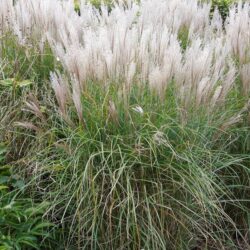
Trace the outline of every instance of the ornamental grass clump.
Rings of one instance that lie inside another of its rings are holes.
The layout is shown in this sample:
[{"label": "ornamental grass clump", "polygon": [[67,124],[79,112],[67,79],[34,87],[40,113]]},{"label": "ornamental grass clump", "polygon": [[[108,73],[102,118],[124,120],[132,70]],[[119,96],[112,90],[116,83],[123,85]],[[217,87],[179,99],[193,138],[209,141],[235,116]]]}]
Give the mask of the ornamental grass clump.
[{"label": "ornamental grass clump", "polygon": [[247,249],[249,245],[249,187],[250,145],[249,141],[250,41],[250,4],[241,2],[230,6],[226,15],[222,17],[217,8],[211,16],[211,4],[195,0],[168,0],[115,1],[110,5],[100,4],[97,8],[87,1],[79,1],[76,12],[74,1],[46,0],[23,0],[11,1],[1,0],[0,8],[0,140],[10,148],[5,162],[26,182],[22,191],[38,204],[44,200],[48,205],[41,216],[57,229],[52,231],[55,241],[46,245],[46,249],[215,249]]}]

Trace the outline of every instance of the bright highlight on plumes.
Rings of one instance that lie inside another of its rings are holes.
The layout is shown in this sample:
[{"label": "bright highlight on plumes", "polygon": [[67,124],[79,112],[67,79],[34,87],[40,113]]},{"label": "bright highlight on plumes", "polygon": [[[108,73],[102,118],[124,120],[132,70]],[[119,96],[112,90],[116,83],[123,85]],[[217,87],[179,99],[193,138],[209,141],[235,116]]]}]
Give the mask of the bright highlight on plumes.
[{"label": "bright highlight on plumes", "polygon": [[[234,85],[236,74],[236,66],[235,57],[242,64],[240,72],[244,91],[248,91],[249,87],[248,75],[249,75],[248,65],[250,58],[250,29],[249,4],[239,4],[231,7],[229,16],[225,24],[225,30],[218,10],[210,21],[210,4],[201,4],[196,0],[189,1],[185,0],[142,0],[140,5],[133,1],[126,2],[118,1],[110,12],[104,4],[99,11],[83,0],[80,6],[80,16],[75,12],[72,1],[57,1],[43,0],[31,1],[19,0],[15,6],[11,5],[8,1],[1,1],[0,15],[2,16],[0,25],[2,30],[11,29],[18,36],[20,43],[33,43],[38,41],[41,49],[47,40],[55,53],[57,60],[61,62],[71,78],[72,88],[72,96],[78,113],[81,112],[77,90],[83,91],[87,81],[97,81],[104,85],[115,82],[120,85],[126,85],[125,89],[128,93],[131,85],[138,84],[149,87],[163,99],[167,88],[171,82],[174,82],[182,106],[186,108],[195,102],[196,106],[204,105],[212,109],[218,103],[222,103]],[[65,113],[64,86],[56,84],[53,76],[52,81],[61,111]],[[188,48],[183,52],[178,36],[184,29],[187,33]]]}]

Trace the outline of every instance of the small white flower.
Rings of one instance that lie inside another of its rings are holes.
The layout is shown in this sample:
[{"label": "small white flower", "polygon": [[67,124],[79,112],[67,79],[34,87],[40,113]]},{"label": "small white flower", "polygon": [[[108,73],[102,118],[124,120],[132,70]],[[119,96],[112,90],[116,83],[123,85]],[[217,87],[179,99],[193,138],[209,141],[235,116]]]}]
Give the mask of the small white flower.
[{"label": "small white flower", "polygon": [[134,111],[139,113],[142,114],[144,113],[143,108],[142,110],[142,106],[141,108],[138,104],[137,106],[132,108],[133,111],[134,109]]},{"label": "small white flower", "polygon": [[56,59],[59,63],[60,60],[58,56]]}]

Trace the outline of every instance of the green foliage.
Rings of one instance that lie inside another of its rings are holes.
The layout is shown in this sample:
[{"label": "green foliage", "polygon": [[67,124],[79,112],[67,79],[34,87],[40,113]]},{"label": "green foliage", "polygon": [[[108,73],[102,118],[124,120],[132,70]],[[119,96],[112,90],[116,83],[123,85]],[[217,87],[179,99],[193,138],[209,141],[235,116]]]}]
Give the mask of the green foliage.
[{"label": "green foliage", "polygon": [[233,1],[231,0],[212,0],[212,4],[211,11],[212,12],[216,9],[214,8],[218,8],[219,11],[222,17],[223,21],[225,21],[229,13],[229,8]]},{"label": "green foliage", "polygon": [[[67,103],[70,122],[65,121],[59,113],[53,92],[49,82],[49,71],[60,68],[48,46],[42,54],[36,48],[17,45],[16,39],[11,36],[3,42],[1,55],[7,62],[0,80],[0,137],[5,143],[0,143],[0,249],[110,249],[193,249],[202,246],[206,249],[236,249],[247,244],[247,234],[249,230],[249,185],[250,165],[249,122],[248,113],[244,114],[241,122],[225,128],[222,126],[232,117],[238,114],[246,101],[236,89],[232,91],[224,107],[218,107],[213,114],[205,112],[203,108],[186,110],[180,110],[172,82],[166,92],[166,100],[162,100],[147,88],[143,89],[134,84],[128,96],[124,95],[116,83],[104,88],[99,82],[89,82],[80,99],[84,112],[84,121],[79,121],[76,111],[72,103]],[[39,105],[46,111],[45,121],[23,109],[27,96],[32,93],[37,97]],[[183,51],[189,46],[188,30],[182,29],[178,35]],[[17,128],[12,124],[23,120],[31,122],[39,129],[39,133],[28,128]],[[228,10],[227,1],[214,1],[213,6],[217,5],[225,20]],[[60,244],[56,244],[53,229],[55,224],[59,225],[55,234]],[[19,93],[13,98],[12,91]],[[95,1],[96,6],[100,7],[99,1]]]},{"label": "green foliage", "polygon": [[[102,4],[103,4],[109,7],[109,9],[111,8],[112,4],[115,1],[109,0],[91,0],[87,1],[90,2],[95,8],[100,9]],[[80,1],[78,0],[74,0],[75,11],[78,13],[80,13]]]},{"label": "green foliage", "polygon": [[180,44],[183,50],[187,50],[186,49],[189,44],[189,40],[188,38],[189,32],[189,30],[184,27],[178,32],[178,39],[180,42]]},{"label": "green foliage", "polygon": [[45,239],[50,237],[50,228],[55,225],[43,219],[43,215],[49,204],[45,202],[39,203],[34,203],[33,199],[26,198],[21,194],[21,198],[18,193],[22,193],[26,183],[18,176],[12,173],[10,165],[4,165],[5,161],[5,155],[7,152],[7,147],[1,143],[0,148],[0,250],[36,249],[40,249]]},{"label": "green foliage", "polygon": [[43,52],[34,41],[29,41],[31,46],[25,46],[18,44],[17,37],[12,34],[5,34],[1,39],[0,57],[5,59],[3,66],[1,74],[1,81],[0,85],[11,85],[13,83],[18,83],[22,85],[29,85],[33,81],[40,82],[44,80],[49,78],[50,73],[58,63],[55,59],[48,44],[44,44]]},{"label": "green foliage", "polygon": [[0,84],[2,87],[11,88],[11,89],[16,88],[22,88],[28,86],[32,84],[32,82],[28,80],[18,81],[17,81],[14,79],[8,79],[10,78],[4,80],[0,80]]},{"label": "green foliage", "polygon": [[[186,118],[178,110],[178,101],[173,94],[175,90],[172,85],[166,92],[166,101],[161,100],[149,90],[134,86],[130,91],[128,98],[122,95],[117,84],[111,84],[108,89],[97,83],[89,82],[81,99],[84,110],[84,124],[79,122],[75,109],[69,103],[69,116],[72,123],[67,124],[57,111],[49,85],[44,84],[39,90],[38,94],[41,106],[46,107],[47,119],[45,124],[31,115],[27,117],[43,130],[40,134],[35,134],[28,129],[19,129],[14,131],[9,140],[26,142],[26,146],[17,158],[19,167],[15,169],[15,174],[1,174],[10,177],[2,184],[7,187],[4,192],[15,189],[12,184],[25,178],[27,184],[21,183],[17,190],[29,190],[29,198],[26,205],[23,199],[5,198],[3,207],[13,206],[11,210],[1,212],[11,221],[19,219],[23,222],[14,227],[8,221],[4,225],[4,244],[24,244],[18,240],[22,235],[31,236],[31,244],[39,248],[40,237],[48,239],[48,244],[42,247],[46,249],[53,249],[54,241],[49,240],[49,230],[44,228],[41,236],[34,233],[37,224],[44,223],[41,219],[42,214],[33,215],[25,214],[29,206],[40,207],[34,201],[39,197],[50,205],[44,210],[60,228],[56,233],[63,249],[100,249],[118,248],[122,246],[150,249],[189,249],[205,242],[204,235],[210,235],[211,239],[206,244],[210,247],[236,246],[231,232],[238,233],[240,240],[250,226],[241,220],[247,221],[248,212],[247,193],[249,170],[246,166],[249,162],[249,149],[244,142],[248,131],[244,124],[221,131],[221,125],[240,110],[244,104],[238,93],[232,92],[226,106],[211,115],[201,110],[191,110]],[[30,170],[22,162],[39,166],[39,172],[27,176]],[[17,121],[27,118],[26,112],[20,112]],[[24,93],[16,98],[21,100],[25,97]],[[6,154],[7,148],[3,146],[2,151]],[[138,112],[139,105],[144,113]],[[24,230],[20,225],[26,225]],[[21,245],[24,250],[27,245]],[[35,87],[32,91],[38,91]]]},{"label": "green foliage", "polygon": [[102,0],[104,1],[96,0],[90,0],[90,3],[94,5],[96,8],[100,8],[101,4],[104,3],[106,5],[111,7],[112,3],[112,0]]},{"label": "green foliage", "polygon": [[42,242],[41,243],[42,238],[49,237],[49,228],[54,225],[42,219],[42,216],[45,210],[46,206],[49,206],[46,203],[36,204],[30,199],[23,199],[19,198],[15,199],[11,199],[6,197],[2,197],[0,201],[0,249],[40,249]]},{"label": "green foliage", "polygon": [[[31,189],[38,185],[41,189],[47,189],[42,195],[43,199],[49,201],[51,205],[50,210],[55,212],[51,217],[59,217],[66,230],[61,233],[71,239],[65,243],[65,248],[73,249],[80,246],[86,249],[99,249],[100,245],[103,249],[118,248],[125,245],[128,249],[165,249],[190,249],[205,241],[203,235],[210,235],[211,239],[206,244],[211,248],[221,246],[234,246],[231,232],[237,224],[236,231],[240,238],[246,231],[247,226],[242,224],[233,214],[228,218],[224,211],[230,208],[245,217],[247,213],[247,204],[237,202],[239,191],[243,194],[241,199],[246,201],[247,182],[242,182],[243,176],[249,176],[249,170],[243,162],[249,162],[248,151],[230,152],[236,144],[228,143],[233,140],[243,143],[237,139],[240,134],[244,137],[244,128],[239,128],[236,133],[233,128],[223,132],[219,127],[236,111],[229,105],[222,119],[220,109],[212,115],[200,110],[196,111],[187,118],[184,126],[182,118],[177,110],[177,101],[173,94],[174,88],[167,91],[167,97],[165,103],[147,89],[142,90],[138,87],[132,87],[129,97],[125,99],[117,95],[117,85],[111,85],[109,89],[90,83],[87,87],[86,93],[82,95],[82,104],[84,108],[85,126],[79,126],[77,115],[72,109],[70,118],[74,125],[67,125],[56,115],[50,121],[49,127],[53,127],[53,143],[44,149],[36,159],[40,164],[40,171],[31,184]],[[38,142],[47,141],[45,134]],[[138,111],[140,106],[144,112]],[[33,141],[35,146],[38,141]]]}]

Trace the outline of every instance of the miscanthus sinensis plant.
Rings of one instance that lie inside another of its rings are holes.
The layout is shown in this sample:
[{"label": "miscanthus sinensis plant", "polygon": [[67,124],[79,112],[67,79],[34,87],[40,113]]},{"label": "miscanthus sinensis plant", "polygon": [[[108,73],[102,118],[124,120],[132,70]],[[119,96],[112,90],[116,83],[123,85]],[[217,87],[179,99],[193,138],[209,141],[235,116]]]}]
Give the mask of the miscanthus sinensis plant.
[{"label": "miscanthus sinensis plant", "polygon": [[[178,97],[182,106],[186,109],[195,101],[197,107],[204,105],[211,108],[222,102],[234,86],[237,70],[235,60],[240,62],[240,75],[242,82],[242,90],[247,94],[248,90],[249,52],[249,4],[240,4],[231,8],[224,30],[220,14],[216,10],[213,17],[210,21],[210,4],[202,4],[196,1],[143,1],[139,4],[132,1],[127,1],[125,6],[120,0],[110,11],[103,5],[99,11],[91,5],[84,2],[80,5],[80,17],[74,10],[73,1],[19,1],[13,6],[2,0],[2,30],[11,29],[17,36],[20,44],[38,45],[42,53],[45,42],[49,43],[58,61],[60,61],[71,80],[70,86],[72,90],[79,90],[71,93],[74,103],[79,103],[79,93],[85,89],[88,81],[100,82],[104,87],[113,82],[118,82],[122,87],[125,96],[130,90],[132,84],[143,87],[148,86],[163,99],[170,82],[174,81]],[[188,48],[183,52],[178,36],[185,31]],[[62,84],[60,88],[66,92],[67,84]],[[76,106],[77,111],[82,110]],[[61,103],[66,101],[57,100]]]},{"label": "miscanthus sinensis plant", "polygon": [[211,17],[211,4],[193,0],[169,0],[115,1],[111,9],[103,4],[98,10],[86,1],[81,1],[76,12],[74,1],[44,0],[20,0],[16,1],[0,0],[0,32],[1,114],[0,139],[9,143],[11,148],[10,161],[28,182],[27,189],[31,197],[48,201],[52,204],[44,216],[57,225],[62,249],[191,249],[197,247],[204,249],[220,248],[225,249],[247,249],[249,238],[249,146],[250,36],[250,4],[241,2],[230,7],[228,17],[224,21],[217,8]]}]

